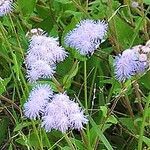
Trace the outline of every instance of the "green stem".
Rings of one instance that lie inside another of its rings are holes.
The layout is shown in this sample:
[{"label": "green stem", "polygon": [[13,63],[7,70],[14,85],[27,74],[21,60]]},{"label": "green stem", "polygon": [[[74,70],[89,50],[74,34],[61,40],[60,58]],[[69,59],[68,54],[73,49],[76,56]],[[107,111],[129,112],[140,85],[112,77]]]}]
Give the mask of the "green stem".
[{"label": "green stem", "polygon": [[32,122],[32,124],[33,128],[38,140],[40,148],[40,150],[43,150],[43,145],[41,140],[40,139],[37,129],[35,125],[35,122],[31,120]]},{"label": "green stem", "polygon": [[85,103],[86,112],[88,115],[88,105],[87,92],[87,74],[86,69],[87,71],[87,65],[85,60],[84,62],[84,89]]},{"label": "green stem", "polygon": [[64,90],[62,86],[57,80],[53,75],[52,80],[56,86],[58,91],[62,93],[64,92]]},{"label": "green stem", "polygon": [[53,147],[51,145],[48,137],[45,130],[43,132],[47,143],[49,148]]},{"label": "green stem", "polygon": [[75,150],[75,149],[67,134],[65,133],[63,134],[67,142],[71,149],[71,150]]},{"label": "green stem", "polygon": [[149,109],[150,99],[150,93],[149,96],[148,96],[146,104],[144,110],[143,118],[141,126],[139,138],[138,145],[138,150],[142,150],[143,137],[145,124],[148,110]]}]

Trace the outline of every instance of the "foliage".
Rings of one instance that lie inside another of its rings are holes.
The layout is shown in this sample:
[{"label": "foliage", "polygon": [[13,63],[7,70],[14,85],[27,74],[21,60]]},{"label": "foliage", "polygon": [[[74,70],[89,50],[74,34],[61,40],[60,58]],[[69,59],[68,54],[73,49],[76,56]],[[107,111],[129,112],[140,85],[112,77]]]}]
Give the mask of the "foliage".
[{"label": "foliage", "polygon": [[[93,150],[106,149],[110,150],[115,149],[120,150],[129,149],[134,150],[150,149],[150,119],[149,115],[150,111],[149,107],[150,99],[149,93],[150,87],[150,70],[141,75],[132,78],[123,83],[118,82],[115,78],[113,65],[114,57],[124,50],[136,45],[144,44],[149,40],[150,34],[150,21],[149,16],[150,0],[139,1],[139,5],[135,8],[131,6],[132,1],[106,0],[48,0],[15,0],[12,13],[0,18],[0,102],[0,127],[1,131],[0,136],[0,150],[6,149],[11,150],[19,149],[21,150],[32,149],[60,149],[64,150],[75,149],[83,150],[81,149]],[[59,38],[59,42],[66,50],[69,54],[65,61],[58,64],[55,77],[58,81],[47,79],[39,83],[46,83],[50,84],[55,92],[59,92],[59,86],[65,90],[70,97],[75,98],[81,107],[85,108],[89,122],[82,131],[71,130],[66,133],[62,133],[54,130],[50,132],[46,133],[44,129],[40,127],[40,122],[26,119],[23,115],[23,105],[27,99],[32,85],[26,79],[26,73],[24,61],[29,43],[25,33],[34,28],[40,28],[44,30],[51,36]],[[67,33],[74,28],[79,21],[86,18],[93,19],[107,20],[109,28],[107,36],[92,56],[82,56],[74,49],[66,47],[64,43],[64,38]]]}]

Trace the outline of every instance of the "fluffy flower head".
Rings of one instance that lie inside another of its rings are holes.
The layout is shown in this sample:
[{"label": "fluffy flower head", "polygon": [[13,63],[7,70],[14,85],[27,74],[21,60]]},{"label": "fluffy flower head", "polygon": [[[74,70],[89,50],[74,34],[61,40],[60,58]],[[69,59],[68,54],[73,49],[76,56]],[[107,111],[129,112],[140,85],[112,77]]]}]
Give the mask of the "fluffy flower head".
[{"label": "fluffy flower head", "polygon": [[0,0],[0,16],[3,16],[11,12],[12,10],[12,5],[13,1],[11,0]]},{"label": "fluffy flower head", "polygon": [[122,55],[117,56],[114,63],[115,71],[116,78],[120,81],[124,81],[137,73],[141,73],[144,72],[147,66],[147,60],[144,60],[145,55],[139,53],[139,52],[136,47],[133,47],[133,49],[128,49],[123,52]]},{"label": "fluffy flower head", "polygon": [[34,62],[29,70],[27,70],[27,77],[28,77],[30,82],[34,82],[40,78],[51,78],[53,75],[55,71],[53,70],[55,70],[55,66],[50,65],[46,62],[41,60],[36,61]]},{"label": "fluffy flower head", "polygon": [[96,21],[88,19],[81,21],[78,25],[77,23],[76,28],[71,31],[66,35],[65,40],[65,44],[70,47],[77,49],[81,55],[86,55],[91,54],[98,48],[106,33],[107,29],[107,24],[103,21]]},{"label": "fluffy flower head", "polygon": [[45,84],[46,85],[38,85],[35,87],[34,87],[30,93],[28,100],[24,105],[24,114],[27,118],[34,119],[39,118],[41,113],[43,113],[45,109],[45,108],[53,94],[53,93],[49,85]]},{"label": "fluffy flower head", "polygon": [[62,93],[54,95],[54,96],[51,102],[46,106],[45,111],[45,116],[41,119],[43,119],[42,126],[43,127],[47,130],[45,131],[50,131],[53,129],[58,130],[62,132],[66,132],[69,128],[72,129],[77,129],[79,130],[83,128],[83,124],[86,124],[88,121],[84,115],[82,110],[81,109],[78,105],[78,104],[73,101],[71,101],[67,95]]}]

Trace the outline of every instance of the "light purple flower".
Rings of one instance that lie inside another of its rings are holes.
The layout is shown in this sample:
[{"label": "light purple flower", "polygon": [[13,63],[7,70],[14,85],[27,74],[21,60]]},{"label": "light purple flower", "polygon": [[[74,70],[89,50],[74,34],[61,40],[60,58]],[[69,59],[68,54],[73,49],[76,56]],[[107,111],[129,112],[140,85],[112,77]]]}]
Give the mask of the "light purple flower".
[{"label": "light purple flower", "polygon": [[49,37],[47,35],[42,29],[33,29],[31,33],[27,33],[27,36],[31,36],[30,41],[29,47],[27,53],[25,61],[25,63],[27,70],[27,77],[28,77],[30,82],[32,82],[36,81],[41,78],[51,78],[55,72],[56,65],[55,64],[62,61],[66,58],[68,54],[64,49],[63,47],[59,46],[59,43],[57,38]]},{"label": "light purple flower", "polygon": [[47,64],[47,62],[41,60],[37,60],[39,61],[36,61],[32,64],[31,69],[30,67],[27,71],[27,76],[30,82],[34,82],[39,79],[42,78],[51,78],[55,72],[55,66],[53,65],[54,66]]},{"label": "light purple flower", "polygon": [[86,115],[85,117],[82,110],[78,105],[78,104],[73,101],[70,100],[68,96],[64,93],[65,94],[61,93],[59,94],[55,94],[53,97],[52,101],[49,103],[47,105],[45,109],[45,114],[42,119],[42,127],[44,127],[46,131],[50,131],[53,129],[58,130],[62,132],[66,132],[69,129],[76,129],[80,130],[83,128],[83,124],[87,124],[88,120],[87,121]]},{"label": "light purple flower", "polygon": [[0,16],[3,16],[11,12],[13,7],[12,5],[13,1],[11,0],[0,0]]},{"label": "light purple flower", "polygon": [[59,46],[59,43],[57,38],[49,37],[48,37],[44,35],[33,35],[35,36],[31,36],[33,37],[31,38],[29,47],[28,52],[29,53],[33,54],[34,56],[38,56],[40,59],[48,61],[48,63],[54,62],[54,63],[62,61],[66,58],[68,53],[67,53],[63,47]]},{"label": "light purple flower", "polygon": [[101,40],[103,40],[105,35],[106,35],[107,28],[107,24],[103,21],[96,21],[88,19],[84,20],[82,20],[78,25],[77,23],[76,28],[69,32],[66,36],[64,40],[66,45],[73,48],[77,49],[81,55],[85,55],[92,54],[94,53],[94,49],[95,51],[99,46],[101,42]]},{"label": "light purple flower", "polygon": [[29,95],[29,97],[27,101],[24,105],[24,114],[27,118],[34,119],[39,118],[41,113],[44,113],[45,108],[53,94],[53,93],[49,85],[45,84],[43,85],[36,85],[32,90]]},{"label": "light purple flower", "polygon": [[140,56],[141,54],[136,50],[138,49],[134,48],[132,49],[128,49],[124,51],[123,51],[122,55],[120,54],[117,56],[116,56],[114,64],[115,69],[115,73],[116,77],[119,81],[124,81],[134,75],[138,73],[140,73],[144,72],[147,67],[147,63],[146,61],[142,61],[140,60]]}]

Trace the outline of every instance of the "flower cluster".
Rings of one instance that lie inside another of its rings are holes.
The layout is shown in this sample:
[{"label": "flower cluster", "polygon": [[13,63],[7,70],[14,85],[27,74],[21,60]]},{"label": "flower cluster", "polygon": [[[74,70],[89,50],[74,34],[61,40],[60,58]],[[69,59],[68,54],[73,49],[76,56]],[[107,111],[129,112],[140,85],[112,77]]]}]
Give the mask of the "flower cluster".
[{"label": "flower cluster", "polygon": [[134,75],[139,73],[143,73],[148,67],[148,54],[150,53],[150,49],[148,43],[144,46],[142,45],[138,45],[124,51],[123,52],[123,53],[116,56],[114,64],[115,69],[115,73],[116,77],[119,81],[124,81]]},{"label": "flower cluster", "polygon": [[58,40],[57,38],[49,37],[45,33],[45,32],[40,29],[32,29],[30,33],[28,33],[28,35],[32,35],[30,40],[30,44],[28,50],[25,62],[27,69],[27,76],[30,82],[33,82],[39,79],[40,78],[51,78],[53,75],[55,71],[55,67],[58,62],[62,61],[66,58],[67,54],[63,47],[59,46]]},{"label": "flower cluster", "polygon": [[107,28],[107,24],[103,21],[96,21],[88,19],[81,21],[78,25],[77,23],[76,28],[71,31],[66,35],[65,40],[64,40],[66,45],[73,48],[77,49],[80,54],[83,55],[93,54],[96,49],[98,48],[101,42],[106,34]]},{"label": "flower cluster", "polygon": [[78,105],[78,104],[73,101],[70,100],[68,96],[64,93],[65,94],[59,93],[61,94],[54,94],[53,96],[53,93],[51,89],[48,85],[37,85],[31,92],[28,100],[24,105],[24,113],[27,118],[34,119],[38,118],[38,119],[42,118],[42,127],[44,127],[46,131],[50,131],[53,129],[58,130],[62,132],[66,132],[69,129],[77,129],[79,130],[83,128],[83,124],[86,124],[88,121],[86,117],[86,115],[85,117],[83,111]]},{"label": "flower cluster", "polygon": [[42,119],[43,119],[42,126],[45,127],[46,131],[51,131],[52,129],[61,130],[59,131],[63,132],[67,131],[69,128],[73,129],[77,129],[79,130],[83,128],[83,124],[86,124],[88,121],[84,115],[82,110],[81,109],[78,105],[78,104],[73,101],[72,102],[66,94],[55,94],[53,98],[51,103],[50,103],[46,106],[45,117],[44,115]]},{"label": "flower cluster", "polygon": [[28,100],[24,105],[24,113],[27,118],[33,119],[40,118],[40,114],[44,113],[44,109],[48,103],[50,98],[52,97],[53,93],[49,85],[43,84],[45,85],[35,85],[37,86],[33,88],[29,96]]},{"label": "flower cluster", "polygon": [[13,1],[11,0],[0,0],[0,16],[3,16],[11,12],[12,10],[12,5]]}]

